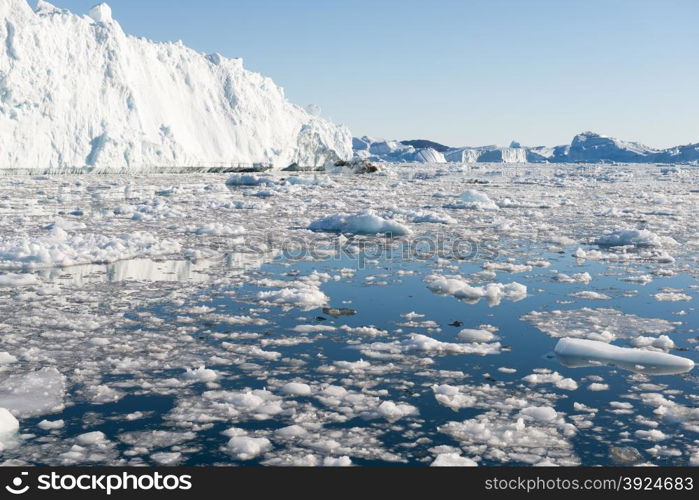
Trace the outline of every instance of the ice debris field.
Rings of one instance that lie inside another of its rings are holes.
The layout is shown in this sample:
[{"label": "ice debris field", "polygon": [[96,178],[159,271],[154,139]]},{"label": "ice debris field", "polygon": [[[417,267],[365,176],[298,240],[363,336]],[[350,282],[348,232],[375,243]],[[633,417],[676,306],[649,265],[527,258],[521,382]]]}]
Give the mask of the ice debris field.
[{"label": "ice debris field", "polygon": [[653,165],[424,165],[387,165],[375,175],[326,174],[91,176],[1,176],[0,185],[0,462],[6,465],[163,465],[240,464],[345,466],[382,464],[445,465],[699,465],[699,413],[695,362],[699,359],[696,303],[699,269],[699,170],[690,166],[667,169]]}]

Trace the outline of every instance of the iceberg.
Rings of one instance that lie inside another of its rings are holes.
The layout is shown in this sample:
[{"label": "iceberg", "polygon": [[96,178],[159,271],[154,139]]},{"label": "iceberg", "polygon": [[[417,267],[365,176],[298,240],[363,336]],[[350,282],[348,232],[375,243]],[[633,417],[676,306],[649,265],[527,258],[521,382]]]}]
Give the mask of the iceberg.
[{"label": "iceberg", "polygon": [[426,140],[395,141],[374,139],[370,137],[353,138],[354,158],[396,163],[514,163],[614,163],[618,162],[637,163],[696,163],[699,159],[699,143],[678,146],[666,149],[654,149],[636,142],[625,141],[591,132],[584,132],[575,136],[570,144],[555,146],[523,146],[514,140],[507,148],[494,145],[472,147],[449,147]]},{"label": "iceberg", "polygon": [[411,234],[411,230],[406,226],[395,221],[381,217],[369,210],[353,215],[334,215],[319,219],[311,223],[308,227],[309,230],[319,232],[364,234],[386,234],[396,236],[401,236]]},{"label": "iceberg", "polygon": [[352,139],[349,131],[286,101],[283,90],[270,79],[245,69],[242,60],[198,53],[179,42],[158,43],[125,34],[106,4],[96,6],[84,17],[41,1],[34,11],[25,0],[1,0],[0,7],[0,99],[0,170],[54,172],[78,171],[137,172],[199,168],[217,171],[275,168],[281,169],[293,163],[314,168],[352,157]]},{"label": "iceberg", "polygon": [[563,364],[570,367],[576,367],[591,366],[597,364],[611,364],[632,371],[643,373],[660,375],[685,373],[691,371],[694,367],[694,362],[690,359],[664,353],[633,348],[625,348],[594,340],[573,338],[566,337],[559,340],[554,351]]}]

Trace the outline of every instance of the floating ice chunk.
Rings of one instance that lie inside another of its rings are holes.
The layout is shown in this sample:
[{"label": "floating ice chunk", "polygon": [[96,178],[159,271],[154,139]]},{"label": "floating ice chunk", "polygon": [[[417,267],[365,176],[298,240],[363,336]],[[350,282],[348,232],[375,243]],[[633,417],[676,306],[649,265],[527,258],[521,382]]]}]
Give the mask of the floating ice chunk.
[{"label": "floating ice chunk", "polygon": [[302,310],[312,310],[324,306],[330,300],[322,291],[317,288],[311,287],[301,287],[299,288],[285,288],[275,291],[265,291],[257,293],[257,299],[262,303],[277,305],[284,307],[296,307]]},{"label": "floating ice chunk", "polygon": [[612,298],[605,294],[588,290],[580,291],[569,294],[569,296],[581,299],[588,300],[609,300]]},{"label": "floating ice chunk", "polygon": [[622,230],[614,231],[599,238],[595,243],[601,246],[610,246],[608,247],[633,245],[639,247],[654,247],[673,246],[679,244],[673,238],[666,236],[660,236],[648,230],[637,230]]},{"label": "floating ice chunk", "polygon": [[660,441],[666,439],[667,435],[661,431],[657,429],[653,429],[649,430],[638,430],[634,433],[638,438],[651,441]]},{"label": "floating ice chunk", "polygon": [[193,228],[188,232],[203,236],[227,236],[244,234],[246,231],[244,227],[239,225],[235,225],[233,226],[220,223],[211,223],[199,227]]},{"label": "floating ice chunk", "polygon": [[471,286],[462,276],[451,276],[431,275],[425,278],[429,289],[435,293],[454,296],[456,298],[467,302],[474,303],[478,302],[482,298],[486,298],[490,306],[498,306],[504,298],[508,299],[514,302],[519,301],[527,297],[527,287],[519,283],[515,282],[507,284],[495,283],[490,283],[484,286]]},{"label": "floating ice chunk", "polygon": [[693,299],[691,296],[683,293],[673,292],[661,292],[653,295],[656,300],[666,302],[689,301]]},{"label": "floating ice chunk", "polygon": [[584,338],[608,342],[618,338],[633,338],[642,334],[658,335],[672,331],[675,327],[671,322],[660,318],[647,318],[625,313],[615,309],[607,308],[583,308],[567,310],[556,310],[543,312],[533,311],[520,318],[529,322],[542,331],[552,337],[558,338],[567,337]]},{"label": "floating ice chunk", "polygon": [[275,430],[274,433],[275,437],[287,440],[292,439],[303,437],[308,435],[308,431],[303,427],[299,425],[292,425]]},{"label": "floating ice chunk", "polygon": [[573,391],[578,389],[578,384],[571,378],[567,378],[557,372],[551,372],[547,370],[543,370],[523,377],[523,380],[533,385],[546,384],[552,384],[561,389]]},{"label": "floating ice chunk", "polygon": [[455,411],[457,411],[463,408],[473,407],[477,402],[477,398],[470,394],[465,394],[459,387],[446,384],[436,385],[432,387],[436,400],[441,404],[450,408]]},{"label": "floating ice chunk", "polygon": [[2,454],[5,449],[14,447],[18,444],[17,435],[19,428],[19,423],[15,416],[6,409],[4,408],[0,408],[0,454]]},{"label": "floating ice chunk", "polygon": [[547,406],[537,407],[531,406],[533,407],[527,407],[520,411],[520,414],[524,416],[529,417],[537,421],[546,422],[550,422],[556,419],[558,415],[554,408]]},{"label": "floating ice chunk", "polygon": [[413,223],[428,223],[443,224],[447,225],[450,224],[454,224],[458,221],[447,214],[441,213],[427,213],[415,216],[412,220]]},{"label": "floating ice chunk", "polygon": [[335,327],[327,325],[296,325],[292,330],[299,333],[311,333],[326,332],[335,331],[336,329]]},{"label": "floating ice chunk", "polygon": [[208,369],[203,365],[195,369],[187,368],[185,374],[185,378],[199,382],[212,382],[216,380],[219,376],[217,372],[213,370]]},{"label": "floating ice chunk", "polygon": [[399,236],[411,234],[411,230],[406,226],[395,221],[378,216],[371,209],[354,215],[335,215],[316,220],[309,225],[307,229],[320,232],[350,233],[355,234],[386,234]]},{"label": "floating ice chunk", "polygon": [[251,460],[273,448],[271,442],[266,438],[257,438],[245,436],[234,436],[228,441],[227,446],[228,451],[238,460]]},{"label": "floating ice chunk", "polygon": [[271,177],[260,176],[249,174],[234,174],[226,180],[226,186],[252,186],[273,185],[274,181]]},{"label": "floating ice chunk", "polygon": [[474,467],[478,465],[476,462],[469,458],[461,456],[457,453],[443,453],[436,456],[435,460],[431,463],[430,467]]},{"label": "floating ice chunk", "polygon": [[0,366],[15,363],[17,362],[17,358],[7,352],[0,352]]},{"label": "floating ice chunk", "polygon": [[510,262],[485,262],[482,266],[484,270],[493,271],[503,271],[511,273],[516,273],[527,272],[533,270],[532,265],[515,264]]},{"label": "floating ice chunk", "polygon": [[[401,343],[402,351],[407,352],[418,350],[419,351],[437,353],[472,354],[496,354],[500,352],[501,343],[476,343],[462,344],[443,342],[421,334],[412,334]],[[377,346],[376,343],[371,346]]]},{"label": "floating ice chunk", "polygon": [[586,284],[592,281],[592,278],[590,274],[586,272],[582,273],[577,273],[571,276],[563,273],[557,274],[554,278],[556,281],[564,283],[582,283]]},{"label": "floating ice chunk", "polygon": [[101,384],[90,388],[85,392],[91,402],[97,404],[102,404],[116,402],[125,396],[123,392],[112,388],[106,385]]},{"label": "floating ice chunk", "polygon": [[[216,406],[225,409],[226,418],[229,419],[233,416],[243,415],[251,417],[257,420],[265,420],[269,419],[283,411],[281,398],[265,390],[249,390],[245,391],[208,391],[203,394],[204,401],[216,401]],[[204,419],[209,419],[209,415],[204,415]]]},{"label": "floating ice chunk", "polygon": [[336,185],[328,176],[322,177],[315,176],[313,177],[305,177],[291,176],[286,179],[287,183],[292,185],[311,186],[322,186],[326,187]]},{"label": "floating ice chunk", "polygon": [[[19,423],[18,421],[11,412],[4,408],[0,408],[0,439],[7,436],[18,432],[19,428]],[[0,445],[0,450],[2,449]]]},{"label": "floating ice chunk", "polygon": [[462,329],[457,335],[458,338],[467,342],[482,343],[489,342],[495,339],[496,337],[493,333],[487,330],[479,329]]},{"label": "floating ice chunk", "polygon": [[291,382],[285,385],[281,388],[281,392],[286,395],[299,396],[307,396],[311,395],[311,387],[307,384],[303,383]]},{"label": "floating ice chunk", "polygon": [[499,206],[485,193],[473,189],[465,191],[460,197],[460,200],[449,204],[444,205],[444,208],[457,209],[491,210],[499,210]]},{"label": "floating ice chunk", "polygon": [[563,338],[558,341],[554,351],[565,365],[575,367],[598,363],[610,364],[634,371],[645,373],[660,374],[671,374],[684,373],[690,371],[694,368],[694,362],[689,359],[664,353],[631,348],[625,348],[587,339]]},{"label": "floating ice chunk", "polygon": [[397,404],[391,401],[384,401],[379,406],[377,410],[378,414],[387,420],[392,422],[400,419],[406,416],[417,415],[420,413],[415,406],[405,403],[399,403]]},{"label": "floating ice chunk", "polygon": [[43,420],[36,425],[41,429],[47,431],[53,430],[57,430],[63,428],[65,424],[64,420],[48,421],[50,420]]},{"label": "floating ice chunk", "polygon": [[675,348],[675,344],[673,340],[666,335],[662,335],[658,338],[650,337],[638,337],[631,340],[631,344],[635,347],[643,348],[644,347],[650,347],[658,349],[665,351]]},{"label": "floating ice chunk", "polygon": [[100,431],[94,431],[86,433],[76,436],[76,442],[83,446],[92,446],[103,443],[107,441],[106,435]]},{"label": "floating ice chunk", "polygon": [[160,465],[166,466],[170,466],[177,465],[181,461],[182,457],[182,452],[159,452],[151,455],[151,459]]},{"label": "floating ice chunk", "polygon": [[352,465],[352,461],[351,461],[350,457],[345,455],[340,457],[324,457],[322,464],[323,467],[348,467]]},{"label": "floating ice chunk", "polygon": [[0,387],[0,406],[9,410],[16,416],[21,418],[37,416],[62,410],[64,406],[65,377],[54,368],[45,368],[41,370],[22,375],[12,375],[6,378]]},{"label": "floating ice chunk", "polygon": [[453,421],[439,427],[438,430],[450,436],[459,443],[461,448],[468,453],[477,454],[485,458],[505,462],[514,461],[535,464],[547,459],[558,465],[578,465],[579,461],[575,455],[572,444],[568,438],[576,434],[576,428],[572,424],[566,423],[562,417],[547,421],[532,420],[525,423],[523,416],[514,420],[509,412],[501,413],[489,411],[472,419],[457,422]]}]

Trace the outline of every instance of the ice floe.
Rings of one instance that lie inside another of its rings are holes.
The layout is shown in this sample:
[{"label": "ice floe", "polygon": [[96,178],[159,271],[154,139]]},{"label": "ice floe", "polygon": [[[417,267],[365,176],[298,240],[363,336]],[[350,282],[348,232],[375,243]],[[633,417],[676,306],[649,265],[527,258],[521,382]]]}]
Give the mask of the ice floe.
[{"label": "ice floe", "polygon": [[694,362],[689,359],[664,353],[632,348],[625,348],[593,340],[573,338],[561,338],[555,348],[555,352],[567,366],[588,366],[595,363],[606,364],[611,364],[631,370],[645,373],[664,374],[683,373],[694,369]]},{"label": "ice floe", "polygon": [[308,227],[311,231],[344,233],[359,234],[387,234],[396,236],[400,236],[410,234],[411,230],[406,226],[396,221],[383,218],[372,211],[368,210],[354,215],[335,215],[319,219],[310,224]]},{"label": "ice floe", "polygon": [[499,306],[504,298],[513,301],[520,301],[527,297],[527,287],[519,283],[515,282],[507,284],[497,283],[492,283],[482,286],[473,286],[464,278],[459,276],[430,275],[425,278],[429,289],[435,293],[443,295],[450,295],[456,298],[467,302],[474,303],[478,302],[480,299],[485,298],[490,306]]}]

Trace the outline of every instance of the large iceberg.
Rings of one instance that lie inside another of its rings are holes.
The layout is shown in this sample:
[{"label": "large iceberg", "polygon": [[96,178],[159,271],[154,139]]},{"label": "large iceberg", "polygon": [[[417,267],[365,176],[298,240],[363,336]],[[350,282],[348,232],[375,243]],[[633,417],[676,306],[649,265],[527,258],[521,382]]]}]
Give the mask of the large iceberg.
[{"label": "large iceberg", "polygon": [[125,34],[105,3],[97,6],[83,17],[41,1],[33,11],[25,0],[0,0],[0,110],[0,169],[141,171],[177,167],[245,168],[300,166],[317,166],[353,156],[351,132],[286,101],[283,91],[268,78],[243,68],[242,60],[202,54],[177,43],[157,43]]}]

